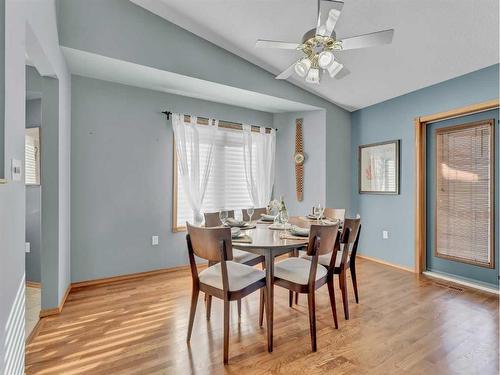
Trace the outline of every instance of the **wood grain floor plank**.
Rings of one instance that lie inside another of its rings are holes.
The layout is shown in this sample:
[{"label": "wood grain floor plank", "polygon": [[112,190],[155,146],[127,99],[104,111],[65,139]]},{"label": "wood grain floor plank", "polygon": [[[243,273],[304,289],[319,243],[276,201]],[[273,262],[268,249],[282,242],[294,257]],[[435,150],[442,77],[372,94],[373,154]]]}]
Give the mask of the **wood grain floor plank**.
[{"label": "wood grain floor plank", "polygon": [[[191,277],[187,269],[104,285],[81,287],[71,292],[62,314],[45,318],[43,326],[26,349],[26,374],[33,374],[256,374],[430,374],[497,374],[499,351],[498,297],[473,290],[458,290],[440,282],[366,260],[360,260],[357,269],[361,304],[355,303],[349,279],[350,321],[339,318],[339,330],[334,329],[327,289],[317,292],[317,328],[318,352],[311,353],[306,299],[302,298],[299,305],[289,308],[287,291],[275,287],[274,352],[267,353],[266,330],[258,326],[258,293],[243,299],[241,320],[237,317],[236,306],[231,306],[230,339],[230,361],[228,366],[222,365],[222,303],[214,299],[211,321],[205,319],[203,299],[199,298],[191,344],[185,342],[191,290]],[[337,303],[341,307],[340,293],[336,293]]]}]

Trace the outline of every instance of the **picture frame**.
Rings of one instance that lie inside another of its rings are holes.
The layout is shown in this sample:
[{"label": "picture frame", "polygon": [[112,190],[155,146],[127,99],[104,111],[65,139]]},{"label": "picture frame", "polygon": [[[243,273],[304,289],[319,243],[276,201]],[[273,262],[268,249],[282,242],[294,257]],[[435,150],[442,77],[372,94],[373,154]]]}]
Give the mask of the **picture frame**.
[{"label": "picture frame", "polygon": [[396,195],[400,194],[400,140],[391,140],[372,144],[360,145],[358,148],[358,185],[360,194],[373,194]]}]

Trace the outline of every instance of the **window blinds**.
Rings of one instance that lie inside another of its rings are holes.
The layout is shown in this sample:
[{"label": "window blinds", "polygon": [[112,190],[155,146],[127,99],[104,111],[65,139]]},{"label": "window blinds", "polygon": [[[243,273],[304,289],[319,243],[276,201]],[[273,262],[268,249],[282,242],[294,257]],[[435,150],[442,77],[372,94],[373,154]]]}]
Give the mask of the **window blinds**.
[{"label": "window blinds", "polygon": [[39,127],[34,128],[27,128],[25,131],[25,184],[30,185],[40,185],[40,150]]},{"label": "window blinds", "polygon": [[436,132],[436,193],[436,255],[443,257],[465,262],[492,267],[493,230],[493,191],[492,187],[493,175],[493,120],[489,120],[475,123],[439,129]]},{"label": "window blinds", "polygon": [[[219,128],[216,133],[216,138],[213,163],[202,207],[202,212],[215,212],[223,209],[232,210],[236,210],[252,206],[252,201],[247,186],[244,167],[243,144],[243,132],[238,130]],[[192,213],[182,183],[182,179],[177,178],[177,204],[176,221],[177,227],[184,227],[186,221],[193,222]],[[208,144],[204,142],[203,136],[200,136],[200,159],[203,160],[208,153]],[[255,170],[255,160],[252,160],[252,166]],[[255,159],[255,152],[252,153],[252,158]],[[189,153],[191,149],[187,147]]]}]

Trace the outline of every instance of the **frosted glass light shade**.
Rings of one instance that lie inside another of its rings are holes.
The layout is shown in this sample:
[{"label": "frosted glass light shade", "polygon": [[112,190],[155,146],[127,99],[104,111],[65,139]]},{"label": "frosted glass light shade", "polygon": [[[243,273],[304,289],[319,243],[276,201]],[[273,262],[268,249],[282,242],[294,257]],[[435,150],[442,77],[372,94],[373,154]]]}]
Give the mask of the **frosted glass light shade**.
[{"label": "frosted glass light shade", "polygon": [[311,83],[318,84],[320,80],[319,73],[319,69],[315,68],[311,68],[308,73],[306,78],[306,82]]},{"label": "frosted glass light shade", "polygon": [[318,59],[318,64],[321,68],[326,69],[334,60],[334,56],[332,52],[330,51],[323,51],[319,54]]},{"label": "frosted glass light shade", "polygon": [[308,73],[309,70],[311,66],[311,61],[307,58],[305,58],[296,63],[295,68],[295,72],[301,77],[305,77]]},{"label": "frosted glass light shade", "polygon": [[329,66],[326,68],[329,74],[332,79],[336,75],[342,70],[343,66],[344,65],[337,62],[338,61],[333,61],[333,63]]}]

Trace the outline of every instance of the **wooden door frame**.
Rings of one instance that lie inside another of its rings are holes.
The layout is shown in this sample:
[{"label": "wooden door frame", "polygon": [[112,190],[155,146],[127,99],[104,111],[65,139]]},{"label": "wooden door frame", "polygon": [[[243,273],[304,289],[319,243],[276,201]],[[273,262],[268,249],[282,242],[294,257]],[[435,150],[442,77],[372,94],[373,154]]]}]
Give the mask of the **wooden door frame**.
[{"label": "wooden door frame", "polygon": [[495,109],[500,107],[500,98],[491,100],[462,107],[434,114],[416,117],[414,121],[415,129],[415,272],[418,273],[425,271],[426,261],[426,166],[426,133],[427,125],[435,122],[469,115],[490,110]]}]

